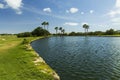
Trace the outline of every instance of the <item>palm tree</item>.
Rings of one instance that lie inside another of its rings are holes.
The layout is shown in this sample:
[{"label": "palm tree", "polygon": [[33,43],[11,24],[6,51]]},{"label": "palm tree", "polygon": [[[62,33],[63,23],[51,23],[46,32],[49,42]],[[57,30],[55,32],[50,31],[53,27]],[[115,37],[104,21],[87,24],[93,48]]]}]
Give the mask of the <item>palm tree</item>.
[{"label": "palm tree", "polygon": [[55,27],[56,33],[57,36],[58,27]]},{"label": "palm tree", "polygon": [[62,27],[59,28],[59,29],[61,32],[62,34]]},{"label": "palm tree", "polygon": [[62,27],[59,27],[60,33],[61,36],[62,34]]},{"label": "palm tree", "polygon": [[87,33],[88,33],[89,25],[87,25],[86,28]]},{"label": "palm tree", "polygon": [[48,31],[49,22],[46,22],[47,28]]},{"label": "palm tree", "polygon": [[65,29],[62,29],[62,33],[64,34],[65,33]]},{"label": "palm tree", "polygon": [[44,30],[45,29],[46,23],[45,21],[42,23],[40,24],[44,26]]},{"label": "palm tree", "polygon": [[85,35],[87,35],[89,27],[89,25],[85,24],[84,23],[83,27],[85,30]]}]

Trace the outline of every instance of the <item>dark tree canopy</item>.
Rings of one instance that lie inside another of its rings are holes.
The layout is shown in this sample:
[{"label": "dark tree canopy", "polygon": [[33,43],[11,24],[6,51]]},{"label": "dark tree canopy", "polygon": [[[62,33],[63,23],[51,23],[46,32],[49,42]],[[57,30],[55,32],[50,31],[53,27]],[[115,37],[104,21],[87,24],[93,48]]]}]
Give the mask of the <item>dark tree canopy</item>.
[{"label": "dark tree canopy", "polygon": [[105,34],[108,35],[113,35],[115,33],[114,29],[109,29],[111,30],[107,30]]},{"label": "dark tree canopy", "polygon": [[38,27],[32,31],[32,35],[34,36],[38,36],[49,35],[50,33],[46,30],[41,27]]},{"label": "dark tree canopy", "polygon": [[83,27],[85,30],[85,35],[87,35],[89,27],[89,25],[85,24],[84,23]]},{"label": "dark tree canopy", "polygon": [[31,37],[32,36],[31,32],[25,32],[17,34],[17,37]]},{"label": "dark tree canopy", "polygon": [[46,36],[50,34],[49,31],[46,30],[41,27],[39,27],[35,28],[32,32],[25,32],[17,34],[17,37],[25,37],[38,36]]}]

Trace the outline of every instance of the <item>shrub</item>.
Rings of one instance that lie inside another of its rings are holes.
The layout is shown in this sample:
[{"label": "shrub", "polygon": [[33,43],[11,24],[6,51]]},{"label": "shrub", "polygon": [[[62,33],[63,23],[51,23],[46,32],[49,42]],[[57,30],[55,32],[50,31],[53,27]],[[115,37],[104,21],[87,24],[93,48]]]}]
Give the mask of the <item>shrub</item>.
[{"label": "shrub", "polygon": [[21,33],[17,34],[17,37],[31,37],[32,36],[31,32],[23,32],[25,33]]},{"label": "shrub", "polygon": [[29,44],[29,40],[25,39],[22,41],[22,44]]},{"label": "shrub", "polygon": [[44,29],[41,28],[43,27],[38,27],[32,31],[32,35],[35,36],[43,36],[51,34],[48,32],[50,31],[48,31]]}]

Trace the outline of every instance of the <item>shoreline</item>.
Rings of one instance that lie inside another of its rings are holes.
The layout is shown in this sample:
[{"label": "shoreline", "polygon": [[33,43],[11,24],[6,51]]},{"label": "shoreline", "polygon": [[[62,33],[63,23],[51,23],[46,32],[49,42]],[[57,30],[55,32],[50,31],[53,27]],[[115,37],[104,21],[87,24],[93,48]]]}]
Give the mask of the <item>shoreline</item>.
[{"label": "shoreline", "polygon": [[[77,35],[70,35],[73,36],[86,37],[120,37],[120,35],[89,35],[85,36]],[[56,37],[65,37],[63,36],[53,36]],[[67,36],[71,36],[69,35],[64,35]]]},{"label": "shoreline", "polygon": [[[55,71],[50,68],[49,65],[46,64],[44,60],[42,60],[42,58],[34,51],[30,45],[30,41],[38,39],[38,37],[30,37],[18,38],[15,36],[3,36],[1,37],[0,38],[0,72],[1,70],[0,76],[0,80],[28,80],[28,79],[31,80],[35,79],[36,80],[58,80],[58,79],[54,77]],[[25,42],[26,41],[28,42]]]},{"label": "shoreline", "polygon": [[[32,48],[33,51],[32,51],[36,56],[35,60],[33,61],[36,66],[42,66],[38,64],[40,63],[44,63],[46,65],[52,70],[49,74],[53,76],[54,78],[54,80],[60,80],[60,78],[58,74],[48,65],[45,61],[34,49],[31,44],[33,42],[37,40],[46,38],[48,37],[40,37],[42,38],[38,38],[30,41],[30,43],[29,43],[31,48]],[[47,73],[47,68],[46,70],[42,70],[43,73]]]}]

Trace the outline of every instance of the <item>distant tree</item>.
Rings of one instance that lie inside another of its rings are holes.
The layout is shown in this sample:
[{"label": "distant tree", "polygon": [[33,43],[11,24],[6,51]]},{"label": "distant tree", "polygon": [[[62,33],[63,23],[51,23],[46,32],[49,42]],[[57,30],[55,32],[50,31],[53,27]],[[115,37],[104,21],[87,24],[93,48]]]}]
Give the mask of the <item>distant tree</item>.
[{"label": "distant tree", "polygon": [[50,34],[47,30],[43,29],[41,28],[43,27],[38,27],[32,31],[32,35],[35,36],[40,36],[49,35]]},{"label": "distant tree", "polygon": [[58,27],[53,28],[56,30],[56,35],[58,31]]},{"label": "distant tree", "polygon": [[49,22],[46,22],[47,29],[48,31]]},{"label": "distant tree", "polygon": [[44,26],[44,30],[45,29],[46,23],[45,21],[40,24]]},{"label": "distant tree", "polygon": [[31,32],[25,32],[17,34],[17,37],[31,37],[32,36]]},{"label": "distant tree", "polygon": [[47,28],[46,30],[48,30],[49,22],[43,21],[45,22],[43,22],[40,24],[44,26],[44,30],[47,25]]},{"label": "distant tree", "polygon": [[103,35],[105,33],[101,31],[96,31],[95,30],[94,35]]},{"label": "distant tree", "polygon": [[115,33],[118,35],[120,35],[120,30],[117,30]]},{"label": "distant tree", "polygon": [[76,32],[72,32],[68,34],[70,35],[68,36],[83,36],[84,34],[80,32],[74,33]]},{"label": "distant tree", "polygon": [[87,35],[89,27],[89,25],[85,24],[84,23],[83,27],[85,30],[85,35]]},{"label": "distant tree", "polygon": [[70,34],[69,32],[69,36],[75,36],[77,34],[75,32],[71,32]]},{"label": "distant tree", "polygon": [[25,39],[23,39],[22,44],[29,44],[29,40]]},{"label": "distant tree", "polygon": [[88,32],[88,35],[94,35],[94,32]]},{"label": "distant tree", "polygon": [[61,31],[63,35],[65,33],[65,29],[63,29]]},{"label": "distant tree", "polygon": [[115,33],[114,29],[109,29],[111,30],[108,30],[104,33],[107,35],[111,35],[115,34]]},{"label": "distant tree", "polygon": [[59,28],[59,29],[62,34],[62,27]]}]

